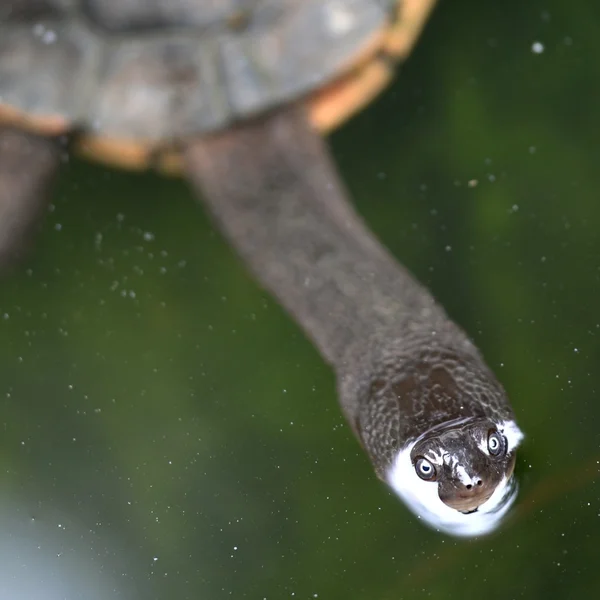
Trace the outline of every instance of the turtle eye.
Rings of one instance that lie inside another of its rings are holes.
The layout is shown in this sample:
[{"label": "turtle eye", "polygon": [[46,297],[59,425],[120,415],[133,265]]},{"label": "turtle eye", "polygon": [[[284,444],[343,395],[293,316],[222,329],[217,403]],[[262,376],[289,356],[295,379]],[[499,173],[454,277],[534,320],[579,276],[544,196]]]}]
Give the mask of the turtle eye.
[{"label": "turtle eye", "polygon": [[496,431],[491,431],[488,435],[487,446],[489,452],[491,456],[497,457],[501,455],[505,452],[505,447],[504,438]]},{"label": "turtle eye", "polygon": [[421,457],[416,461],[415,465],[415,469],[417,474],[420,478],[424,480],[429,481],[435,480],[436,476],[436,471],[434,465],[430,461],[425,458]]}]

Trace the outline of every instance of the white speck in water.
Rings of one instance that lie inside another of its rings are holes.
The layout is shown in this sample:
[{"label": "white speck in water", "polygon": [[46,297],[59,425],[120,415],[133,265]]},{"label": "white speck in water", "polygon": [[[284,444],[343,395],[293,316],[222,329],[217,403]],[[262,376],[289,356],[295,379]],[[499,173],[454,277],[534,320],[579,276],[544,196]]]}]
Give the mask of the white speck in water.
[{"label": "white speck in water", "polygon": [[452,247],[450,245],[446,245],[445,247],[445,251],[447,252],[451,252],[452,251]]},{"label": "white speck in water", "polygon": [[536,54],[540,54],[544,52],[544,46],[541,42],[537,41],[532,44],[531,48],[532,52]]},{"label": "white speck in water", "polygon": [[326,21],[329,29],[336,35],[342,35],[347,33],[355,26],[355,16],[347,7],[344,3],[338,2],[334,2],[326,4]]},{"label": "white speck in water", "polygon": [[55,31],[51,30],[46,30],[43,35],[42,38],[43,43],[48,45],[52,44],[56,42],[57,36]]},{"label": "white speck in water", "polygon": [[535,146],[530,146],[528,150],[530,154],[534,154],[536,151],[537,150]]},{"label": "white speck in water", "polygon": [[151,232],[144,232],[143,235],[143,239],[146,241],[152,241],[155,239],[155,235]]},{"label": "white speck in water", "polygon": [[37,23],[33,28],[33,32],[35,36],[41,39],[42,43],[49,45],[56,42],[57,36],[56,31],[49,29],[42,23]]},{"label": "white speck in water", "polygon": [[62,229],[62,224],[58,223],[56,223],[54,227],[55,230],[57,231],[61,231]]}]

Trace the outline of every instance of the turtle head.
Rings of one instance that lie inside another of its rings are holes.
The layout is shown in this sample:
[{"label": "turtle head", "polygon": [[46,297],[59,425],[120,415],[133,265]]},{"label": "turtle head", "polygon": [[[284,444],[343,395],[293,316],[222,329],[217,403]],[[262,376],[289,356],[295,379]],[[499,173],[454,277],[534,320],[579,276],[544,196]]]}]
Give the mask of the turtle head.
[{"label": "turtle head", "polygon": [[494,491],[504,478],[510,477],[514,469],[515,453],[509,451],[509,443],[507,438],[490,419],[483,419],[461,423],[449,423],[439,430],[430,431],[412,447],[410,459],[417,476],[424,481],[437,483],[437,492],[442,502],[448,506],[463,513],[470,513],[475,511],[491,497]]},{"label": "turtle head", "polygon": [[392,487],[406,502],[410,508],[435,528],[457,535],[480,535],[493,531],[508,510],[516,495],[516,486],[513,475],[516,456],[515,450],[523,435],[513,421],[495,421],[488,418],[468,418],[449,422],[430,430],[400,450],[388,473],[388,481]]},{"label": "turtle head", "polygon": [[[505,391],[468,340],[458,343],[443,336],[458,335],[455,330],[434,336],[426,332],[400,340],[400,349],[392,346],[384,351],[376,375],[364,389],[354,427],[378,474],[422,521],[445,533],[461,536],[484,535],[497,527],[515,499],[517,488],[513,474],[517,448],[523,436],[516,422]],[[407,338],[415,346],[404,351]]]}]

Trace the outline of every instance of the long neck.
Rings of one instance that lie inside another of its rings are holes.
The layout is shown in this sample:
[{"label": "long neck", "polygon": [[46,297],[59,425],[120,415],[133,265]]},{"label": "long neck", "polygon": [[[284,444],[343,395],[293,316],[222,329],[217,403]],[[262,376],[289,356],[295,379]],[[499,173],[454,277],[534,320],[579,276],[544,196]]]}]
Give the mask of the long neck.
[{"label": "long neck", "polygon": [[264,286],[280,300],[336,371],[341,406],[353,430],[369,454],[377,473],[384,478],[398,449],[432,427],[465,418],[505,420],[513,417],[506,395],[473,344],[434,301],[430,294],[384,250],[353,210],[322,140],[309,126],[301,109],[289,108],[279,113],[210,138],[192,142],[185,151],[188,176],[200,191],[221,228]]},{"label": "long neck", "polygon": [[222,134],[193,143],[187,150],[187,167],[190,178],[200,189],[213,215],[228,238],[263,284],[278,298],[314,342],[325,359],[338,370],[342,368],[350,349],[366,343],[375,330],[403,321],[413,321],[422,317],[429,321],[442,316],[430,295],[384,249],[350,206],[347,194],[320,136],[311,130],[301,109],[291,108],[262,120],[243,125]]}]

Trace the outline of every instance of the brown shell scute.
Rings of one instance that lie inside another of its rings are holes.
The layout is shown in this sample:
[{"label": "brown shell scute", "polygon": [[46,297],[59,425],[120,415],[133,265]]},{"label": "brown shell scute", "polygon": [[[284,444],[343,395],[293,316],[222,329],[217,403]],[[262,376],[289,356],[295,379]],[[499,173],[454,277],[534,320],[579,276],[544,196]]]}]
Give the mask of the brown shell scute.
[{"label": "brown shell scute", "polygon": [[243,116],[257,112],[273,100],[277,103],[300,96],[304,92],[320,87],[352,61],[356,52],[365,47],[384,26],[388,15],[377,3],[355,0],[345,1],[305,0],[301,10],[290,11],[282,19],[264,24],[256,21],[243,34],[225,37],[222,44],[223,67],[229,87],[229,99],[234,113]]},{"label": "brown shell scute", "polygon": [[51,18],[55,18],[61,15],[68,10],[77,6],[79,0],[3,0],[0,4],[0,21],[9,20]]},{"label": "brown shell scute", "polygon": [[[393,0],[223,0],[210,2],[190,0],[21,0],[12,15],[0,17],[0,119],[15,112],[35,118],[59,118],[95,135],[154,144],[165,143],[198,133],[207,132],[305,95],[329,81],[347,67],[384,29]],[[56,18],[25,18],[36,6],[52,13]],[[159,29],[142,29],[150,23],[157,23]],[[185,16],[185,26],[172,28]]]},{"label": "brown shell scute", "polygon": [[286,10],[291,6],[299,4],[297,0],[220,0],[214,1],[198,0],[135,0],[81,0],[86,14],[101,27],[111,31],[128,31],[148,29],[166,29],[174,27],[197,28],[205,29],[217,26],[221,23],[226,23],[233,15],[248,14],[260,18],[266,4],[268,9],[274,7],[280,10]]},{"label": "brown shell scute", "polygon": [[58,115],[70,121],[83,119],[87,108],[86,93],[91,92],[95,83],[93,77],[101,48],[89,31],[69,22],[49,25],[40,22],[26,27],[0,27],[0,97],[2,104],[6,104],[32,115]]},{"label": "brown shell scute", "polygon": [[106,57],[99,75],[104,83],[100,93],[92,100],[91,109],[92,127],[95,132],[100,131],[124,137],[157,141],[183,137],[195,132],[213,129],[225,123],[230,115],[226,93],[219,78],[217,48],[206,47],[201,51],[194,39],[173,37],[160,40],[139,39],[119,44]]}]

